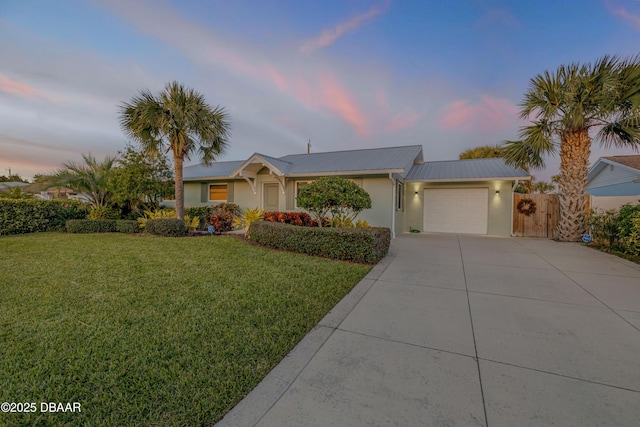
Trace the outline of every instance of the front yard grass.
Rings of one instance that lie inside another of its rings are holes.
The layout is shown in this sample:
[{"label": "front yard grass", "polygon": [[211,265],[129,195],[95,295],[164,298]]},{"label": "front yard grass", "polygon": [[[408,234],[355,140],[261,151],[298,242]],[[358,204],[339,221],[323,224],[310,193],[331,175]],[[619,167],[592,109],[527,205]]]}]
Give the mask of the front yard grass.
[{"label": "front yard grass", "polygon": [[[117,234],[77,234],[43,233],[0,237],[0,402],[36,402],[38,410],[34,413],[0,413],[0,425],[127,425],[180,426],[212,425],[251,390],[334,305],[368,272],[367,266],[269,250],[228,237],[163,238]],[[81,413],[40,413],[40,402],[80,402]]]}]

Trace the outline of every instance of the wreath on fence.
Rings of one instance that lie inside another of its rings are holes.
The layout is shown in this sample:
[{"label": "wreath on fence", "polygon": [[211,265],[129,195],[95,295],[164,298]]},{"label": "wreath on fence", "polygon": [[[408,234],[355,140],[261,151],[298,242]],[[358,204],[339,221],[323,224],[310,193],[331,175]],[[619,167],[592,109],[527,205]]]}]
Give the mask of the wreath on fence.
[{"label": "wreath on fence", "polygon": [[517,211],[522,214],[529,216],[535,213],[536,211],[536,204],[533,200],[528,198],[523,198],[525,199],[520,200],[517,205]]}]

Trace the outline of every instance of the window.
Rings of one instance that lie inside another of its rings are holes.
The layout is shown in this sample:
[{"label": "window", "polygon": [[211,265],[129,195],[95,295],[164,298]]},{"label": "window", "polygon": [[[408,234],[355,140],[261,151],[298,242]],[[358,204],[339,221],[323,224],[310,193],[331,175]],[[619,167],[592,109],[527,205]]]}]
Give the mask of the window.
[{"label": "window", "polygon": [[210,184],[209,187],[209,201],[227,201],[227,184]]},{"label": "window", "polygon": [[295,203],[294,207],[297,208],[298,208],[297,203],[297,199],[300,189],[309,184],[312,181],[296,181],[295,198]]},{"label": "window", "polygon": [[404,209],[404,202],[403,204],[404,198],[404,191],[403,187],[404,187],[403,183],[398,181],[397,183],[396,194],[396,209],[400,211]]}]

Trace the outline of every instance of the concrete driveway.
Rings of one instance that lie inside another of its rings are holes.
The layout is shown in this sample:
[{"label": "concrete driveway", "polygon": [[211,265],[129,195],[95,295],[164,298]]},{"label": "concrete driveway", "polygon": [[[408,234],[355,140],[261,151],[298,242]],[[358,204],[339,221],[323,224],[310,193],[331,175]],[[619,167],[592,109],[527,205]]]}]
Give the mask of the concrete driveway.
[{"label": "concrete driveway", "polygon": [[393,240],[390,255],[370,272],[269,375],[266,379],[221,421],[219,426],[358,426],[363,425],[444,426],[640,426],[640,266],[574,243],[558,243],[551,240],[436,234],[403,236]]}]

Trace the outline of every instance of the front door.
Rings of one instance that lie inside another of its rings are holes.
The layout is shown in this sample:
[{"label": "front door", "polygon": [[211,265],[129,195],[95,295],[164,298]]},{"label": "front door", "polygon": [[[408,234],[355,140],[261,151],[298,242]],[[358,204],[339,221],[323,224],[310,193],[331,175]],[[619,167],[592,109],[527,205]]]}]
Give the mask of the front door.
[{"label": "front door", "polygon": [[278,198],[279,188],[279,184],[264,184],[263,190],[264,192],[263,208],[267,211],[277,211],[279,208]]}]

